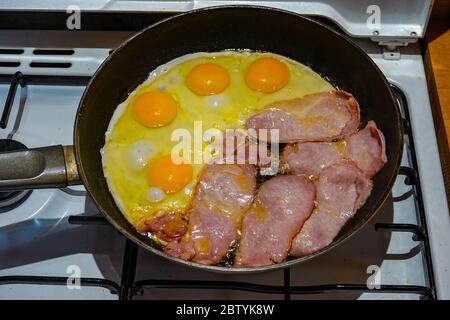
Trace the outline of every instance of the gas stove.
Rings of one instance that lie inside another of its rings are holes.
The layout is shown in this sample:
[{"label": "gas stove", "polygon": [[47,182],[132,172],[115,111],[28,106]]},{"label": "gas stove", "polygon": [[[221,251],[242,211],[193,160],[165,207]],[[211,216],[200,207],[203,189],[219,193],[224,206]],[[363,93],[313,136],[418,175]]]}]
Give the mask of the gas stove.
[{"label": "gas stove", "polygon": [[[376,216],[366,227],[342,245],[325,255],[282,271],[244,276],[217,274],[184,267],[165,260],[138,247],[119,233],[105,221],[82,186],[53,190],[46,189],[16,194],[0,194],[0,299],[284,299],[450,299],[450,258],[447,253],[450,243],[450,222],[420,47],[413,43],[396,50],[385,51],[375,42],[368,39],[354,38],[386,75],[402,109],[405,133],[404,155],[400,172],[390,197]],[[1,30],[0,35],[0,109],[4,127],[0,130],[0,151],[10,148],[36,147],[58,144],[73,145],[73,123],[77,107],[84,89],[91,76],[110,52],[134,32],[121,30],[117,31],[43,31]]]}]

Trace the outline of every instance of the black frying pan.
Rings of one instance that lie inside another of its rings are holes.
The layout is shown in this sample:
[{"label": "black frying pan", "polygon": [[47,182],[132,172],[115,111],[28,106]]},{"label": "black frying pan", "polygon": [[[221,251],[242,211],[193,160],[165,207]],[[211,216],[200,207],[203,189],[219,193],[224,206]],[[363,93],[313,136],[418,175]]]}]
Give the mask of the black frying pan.
[{"label": "black frying pan", "polygon": [[[74,136],[76,148],[56,146],[20,152],[0,154],[0,191],[42,187],[60,187],[79,182],[78,175],[100,210],[119,231],[141,246],[163,257],[187,265],[209,270],[232,272],[252,272],[278,269],[311,259],[332,249],[357,232],[377,211],[389,195],[399,169],[403,146],[401,120],[399,108],[384,76],[368,56],[351,41],[322,24],[301,16],[283,11],[261,7],[239,6],[230,6],[197,10],[172,17],[146,28],[115,50],[97,71],[87,87],[81,100],[76,118]],[[115,108],[140,84],[147,79],[149,72],[171,60],[189,53],[220,51],[227,49],[247,49],[270,52],[282,55],[307,65],[326,78],[337,87],[353,94],[360,104],[362,124],[372,118],[385,135],[388,162],[374,178],[374,188],[367,202],[343,228],[332,244],[316,253],[305,257],[292,259],[279,264],[254,268],[238,269],[203,265],[171,257],[152,246],[150,239],[138,233],[127,221],[115,204],[103,176],[100,150],[104,144],[104,135]]]}]

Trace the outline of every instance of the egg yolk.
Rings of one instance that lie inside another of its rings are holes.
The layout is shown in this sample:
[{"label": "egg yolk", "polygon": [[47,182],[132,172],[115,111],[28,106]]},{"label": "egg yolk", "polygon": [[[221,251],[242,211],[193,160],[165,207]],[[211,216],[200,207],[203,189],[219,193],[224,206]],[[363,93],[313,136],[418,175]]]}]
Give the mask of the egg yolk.
[{"label": "egg yolk", "polygon": [[194,93],[201,96],[213,95],[221,92],[226,89],[229,84],[229,76],[226,70],[222,67],[216,64],[212,63],[206,63],[195,66],[189,73],[186,78],[186,83],[189,89]]},{"label": "egg yolk", "polygon": [[289,82],[289,71],[286,65],[277,59],[269,57],[264,57],[256,60],[250,64],[246,71],[245,78],[247,86],[253,90],[265,93],[272,93],[277,91],[284,87]]},{"label": "egg yolk", "polygon": [[157,91],[153,91],[144,93],[137,97],[133,104],[132,110],[134,119],[138,122],[147,127],[161,127],[167,125],[175,118],[177,111],[177,103],[171,95],[165,92]]},{"label": "egg yolk", "polygon": [[150,186],[156,187],[161,189],[167,193],[173,193],[181,190],[189,183],[192,178],[193,172],[192,165],[183,163],[179,164],[175,164],[172,160],[171,155],[167,155],[153,161],[149,166],[148,173],[148,182]]}]

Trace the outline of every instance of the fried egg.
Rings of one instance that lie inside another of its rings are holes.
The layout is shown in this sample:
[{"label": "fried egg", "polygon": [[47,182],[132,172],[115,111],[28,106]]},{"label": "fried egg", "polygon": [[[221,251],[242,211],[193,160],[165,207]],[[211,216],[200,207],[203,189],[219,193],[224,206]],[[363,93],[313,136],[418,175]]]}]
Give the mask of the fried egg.
[{"label": "fried egg", "polygon": [[[275,54],[246,51],[226,51],[222,52],[189,54],[169,62],[152,71],[148,79],[140,85],[116,108],[105,136],[105,144],[101,151],[104,175],[111,193],[117,205],[129,222],[140,231],[144,230],[145,222],[155,216],[165,212],[178,211],[186,211],[189,207],[203,163],[195,163],[183,160],[179,163],[173,163],[171,156],[172,149],[179,141],[171,141],[172,133],[177,129],[185,129],[194,140],[194,121],[201,121],[201,134],[210,129],[224,130],[228,128],[238,129],[243,127],[248,116],[268,104],[277,101],[297,98],[304,95],[333,89],[331,84],[307,67],[297,62]],[[206,148],[209,137],[204,136],[201,148]],[[188,155],[182,154],[183,159],[193,159],[194,153]]]}]

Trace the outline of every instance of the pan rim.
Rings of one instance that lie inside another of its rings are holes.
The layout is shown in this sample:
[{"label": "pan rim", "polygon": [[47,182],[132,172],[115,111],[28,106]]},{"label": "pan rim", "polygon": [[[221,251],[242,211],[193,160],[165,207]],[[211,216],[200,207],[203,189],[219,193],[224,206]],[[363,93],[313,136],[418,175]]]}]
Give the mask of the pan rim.
[{"label": "pan rim", "polygon": [[[95,205],[102,214],[116,229],[133,242],[159,256],[185,266],[217,273],[239,274],[257,273],[275,271],[293,266],[314,258],[327,252],[339,246],[361,230],[378,212],[388,199],[399,171],[403,152],[403,130],[400,109],[391,89],[389,83],[383,73],[371,58],[357,45],[347,36],[338,32],[321,22],[294,12],[266,6],[252,5],[223,5],[202,8],[185,12],[168,17],[153,24],[141,30],[125,41],[110,54],[93,75],[86,87],[81,98],[77,111],[75,120],[74,131],[75,158],[82,183],[85,187],[94,201]],[[362,56],[383,81],[390,99],[395,107],[396,122],[399,129],[398,131],[399,151],[395,160],[395,169],[392,171],[384,192],[379,198],[372,211],[363,219],[348,233],[324,248],[308,256],[293,258],[280,263],[263,266],[247,268],[240,268],[212,266],[184,260],[168,255],[152,246],[143,240],[131,234],[119,225],[103,208],[97,201],[93,195],[92,188],[88,181],[88,175],[85,171],[80,157],[78,128],[85,99],[92,84],[105,67],[109,64],[114,55],[136,38],[146,31],[159,25],[184,16],[193,14],[218,10],[229,10],[231,9],[253,9],[267,11],[271,11],[290,15],[317,25],[327,30],[350,45],[356,52]]]}]

